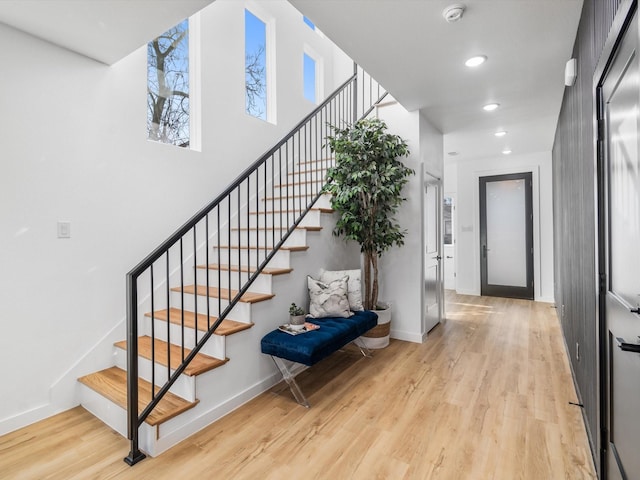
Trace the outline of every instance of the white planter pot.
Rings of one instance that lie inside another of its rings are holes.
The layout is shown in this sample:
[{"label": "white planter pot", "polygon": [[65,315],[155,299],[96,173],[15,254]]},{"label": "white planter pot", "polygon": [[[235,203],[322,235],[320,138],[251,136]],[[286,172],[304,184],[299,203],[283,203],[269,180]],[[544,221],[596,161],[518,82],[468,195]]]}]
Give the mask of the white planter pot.
[{"label": "white planter pot", "polygon": [[[381,349],[389,346],[391,315],[391,305],[387,303],[387,308],[383,310],[373,310],[378,316],[378,325],[362,336],[360,338],[366,347],[370,349]],[[385,304],[379,301],[379,305],[383,305]]]}]

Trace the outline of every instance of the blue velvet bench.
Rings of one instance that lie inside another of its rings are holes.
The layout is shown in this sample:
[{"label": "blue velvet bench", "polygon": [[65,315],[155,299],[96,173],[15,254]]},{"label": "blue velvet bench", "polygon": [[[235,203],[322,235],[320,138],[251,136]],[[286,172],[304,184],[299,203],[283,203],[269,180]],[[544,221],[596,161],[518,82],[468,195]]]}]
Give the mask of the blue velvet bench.
[{"label": "blue velvet bench", "polygon": [[302,365],[311,366],[352,342],[359,347],[364,356],[370,357],[372,355],[359,338],[359,337],[377,325],[377,314],[371,311],[359,311],[349,318],[315,318],[308,320],[320,326],[317,330],[294,336],[276,329],[264,336],[261,341],[261,349],[263,353],[271,356],[298,403],[308,408],[309,404],[299,387],[289,365],[284,360]]}]

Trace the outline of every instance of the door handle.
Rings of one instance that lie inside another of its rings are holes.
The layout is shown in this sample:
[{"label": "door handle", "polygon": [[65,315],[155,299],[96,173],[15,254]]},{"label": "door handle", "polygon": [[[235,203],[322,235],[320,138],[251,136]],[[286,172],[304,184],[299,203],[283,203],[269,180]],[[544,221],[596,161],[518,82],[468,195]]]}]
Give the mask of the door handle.
[{"label": "door handle", "polygon": [[440,260],[443,258],[439,255],[435,257],[437,261],[438,260]]},{"label": "door handle", "polygon": [[640,353],[640,344],[634,344],[625,342],[625,340],[624,339],[620,337],[616,337],[617,346],[623,351],[631,352],[636,353]]},{"label": "door handle", "polygon": [[640,314],[640,307],[638,307],[634,309],[630,309],[630,311],[631,313]]},{"label": "door handle", "polygon": [[447,259],[451,259],[454,257],[452,256],[447,255],[446,257]]}]

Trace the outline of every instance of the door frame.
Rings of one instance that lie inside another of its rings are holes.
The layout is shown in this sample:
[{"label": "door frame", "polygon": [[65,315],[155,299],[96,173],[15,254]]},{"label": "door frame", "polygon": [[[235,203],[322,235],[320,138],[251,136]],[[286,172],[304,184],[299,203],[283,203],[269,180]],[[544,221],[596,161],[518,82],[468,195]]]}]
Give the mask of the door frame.
[{"label": "door frame", "polygon": [[618,9],[593,75],[592,97],[594,102],[593,120],[595,128],[593,145],[594,155],[595,210],[596,214],[595,229],[595,263],[597,275],[596,290],[596,347],[598,375],[595,382],[598,394],[597,418],[598,434],[594,436],[596,469],[600,479],[606,480],[608,475],[608,446],[609,394],[608,349],[608,330],[606,314],[606,299],[608,278],[607,245],[608,247],[607,230],[608,214],[606,210],[608,190],[608,179],[607,164],[605,156],[606,132],[604,119],[605,111],[602,88],[617,53],[618,48],[637,9],[637,0],[623,0]]},{"label": "door frame", "polygon": [[[483,176],[479,177],[479,196],[480,242],[479,246],[480,264],[480,283],[481,295],[505,297],[510,298],[520,298],[534,300],[535,295],[534,280],[534,235],[533,212],[533,175],[531,171],[524,171],[519,173]],[[525,213],[526,221],[525,225],[526,245],[526,287],[520,287],[493,285],[488,284],[488,276],[485,250],[487,243],[486,220],[486,183],[497,181],[520,180],[525,180]]]}]

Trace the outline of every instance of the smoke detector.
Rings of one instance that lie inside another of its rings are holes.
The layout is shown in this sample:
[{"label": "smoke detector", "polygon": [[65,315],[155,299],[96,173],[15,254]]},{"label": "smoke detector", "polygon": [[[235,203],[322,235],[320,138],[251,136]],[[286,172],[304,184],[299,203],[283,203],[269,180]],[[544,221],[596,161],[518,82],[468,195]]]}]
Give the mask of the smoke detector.
[{"label": "smoke detector", "polygon": [[452,4],[443,10],[442,14],[444,18],[448,23],[452,23],[456,22],[461,19],[463,15],[466,8],[464,4]]}]

